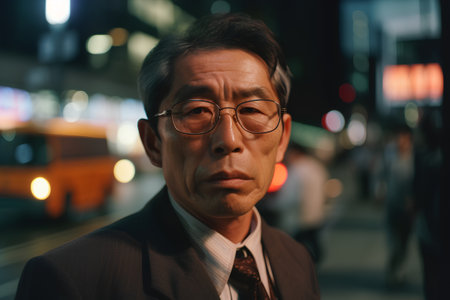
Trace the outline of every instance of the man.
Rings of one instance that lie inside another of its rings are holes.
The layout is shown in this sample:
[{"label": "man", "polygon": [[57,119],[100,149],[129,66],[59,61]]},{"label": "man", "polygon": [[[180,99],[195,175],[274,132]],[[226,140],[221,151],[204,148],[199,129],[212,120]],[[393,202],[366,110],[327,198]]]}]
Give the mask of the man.
[{"label": "man", "polygon": [[148,120],[139,120],[138,127],[147,154],[154,165],[162,168],[167,185],[139,212],[30,261],[25,268],[19,285],[17,298],[70,299],[319,299],[319,292],[314,266],[305,248],[282,233],[268,226],[260,217],[254,205],[263,197],[271,181],[275,163],[282,160],[289,139],[291,117],[284,112],[289,92],[288,70],[281,56],[281,51],[272,34],[264,24],[241,15],[224,15],[205,18],[199,21],[183,36],[163,39],[149,54],[143,64],[139,79],[139,84]]}]

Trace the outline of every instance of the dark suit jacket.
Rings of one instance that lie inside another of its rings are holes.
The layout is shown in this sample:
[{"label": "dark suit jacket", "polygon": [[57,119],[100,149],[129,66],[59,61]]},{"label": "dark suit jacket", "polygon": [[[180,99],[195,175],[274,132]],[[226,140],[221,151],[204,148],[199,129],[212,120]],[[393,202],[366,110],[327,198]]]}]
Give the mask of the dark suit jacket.
[{"label": "dark suit jacket", "polygon": [[[169,202],[166,186],[140,211],[125,218],[53,250],[41,256],[31,259],[24,268],[15,299],[197,299],[219,299],[217,292],[190,240]],[[262,242],[269,259],[280,299],[319,299],[319,291],[314,266],[306,249],[286,235],[262,222]]]}]

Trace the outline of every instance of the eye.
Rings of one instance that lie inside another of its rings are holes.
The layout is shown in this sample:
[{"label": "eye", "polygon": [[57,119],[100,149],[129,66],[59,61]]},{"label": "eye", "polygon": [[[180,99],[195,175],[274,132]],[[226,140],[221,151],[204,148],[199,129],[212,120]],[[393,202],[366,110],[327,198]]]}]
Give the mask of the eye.
[{"label": "eye", "polygon": [[189,111],[185,113],[188,115],[198,115],[206,113],[210,113],[211,112],[209,108],[207,107],[196,107],[192,109]]},{"label": "eye", "polygon": [[213,114],[214,110],[214,106],[206,102],[200,101],[189,101],[187,102],[181,103],[178,108],[178,114],[183,117],[209,117]]},{"label": "eye", "polygon": [[239,114],[243,115],[250,114],[257,114],[264,113],[261,110],[256,107],[250,106],[244,106],[239,108]]}]

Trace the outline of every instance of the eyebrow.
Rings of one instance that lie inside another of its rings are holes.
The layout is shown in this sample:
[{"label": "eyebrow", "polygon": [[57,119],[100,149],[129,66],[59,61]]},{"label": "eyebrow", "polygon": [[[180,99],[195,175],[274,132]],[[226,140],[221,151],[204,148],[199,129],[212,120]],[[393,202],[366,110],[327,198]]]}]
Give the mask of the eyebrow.
[{"label": "eyebrow", "polygon": [[274,99],[270,99],[272,98],[270,92],[267,88],[258,86],[252,88],[240,90],[233,92],[233,97],[246,98],[250,98],[255,97],[259,99],[265,99],[276,100]]},{"label": "eyebrow", "polygon": [[[184,101],[182,100],[191,99],[197,97],[204,97],[209,99],[214,100],[217,96],[212,88],[208,86],[204,85],[201,86],[185,85],[178,90],[174,96],[175,102]],[[241,89],[233,92],[233,98],[241,98],[239,99],[251,98],[266,99],[275,100],[277,99],[270,99],[274,97],[272,97],[270,92],[267,88],[258,86],[246,89]]]},{"label": "eyebrow", "polygon": [[210,99],[214,98],[214,93],[211,87],[207,86],[202,86],[184,85],[176,92],[174,98],[176,103],[184,100],[193,98],[201,96]]}]

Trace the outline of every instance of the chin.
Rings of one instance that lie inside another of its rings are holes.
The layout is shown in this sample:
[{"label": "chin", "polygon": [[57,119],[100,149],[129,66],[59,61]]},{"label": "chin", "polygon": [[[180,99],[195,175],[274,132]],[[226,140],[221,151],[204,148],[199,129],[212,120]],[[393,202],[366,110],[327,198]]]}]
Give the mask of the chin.
[{"label": "chin", "polygon": [[236,195],[228,195],[218,201],[218,204],[215,210],[217,214],[223,217],[238,217],[246,214],[252,210],[257,201],[254,200],[254,199],[235,194]]}]

